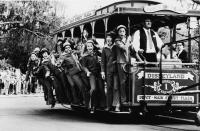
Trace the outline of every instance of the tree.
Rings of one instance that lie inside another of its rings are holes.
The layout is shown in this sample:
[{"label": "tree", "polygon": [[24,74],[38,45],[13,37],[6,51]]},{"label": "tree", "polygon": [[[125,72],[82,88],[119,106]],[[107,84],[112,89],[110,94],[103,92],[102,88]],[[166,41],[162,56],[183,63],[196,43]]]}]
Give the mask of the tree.
[{"label": "tree", "polygon": [[20,68],[25,71],[28,58],[31,51],[36,47],[47,47],[51,50],[53,43],[53,38],[49,35],[51,31],[60,26],[62,18],[57,17],[54,9],[50,2],[45,0],[40,1],[11,1],[0,3],[0,54],[1,52],[0,58],[2,59],[4,58],[9,59],[11,65],[15,67]]}]

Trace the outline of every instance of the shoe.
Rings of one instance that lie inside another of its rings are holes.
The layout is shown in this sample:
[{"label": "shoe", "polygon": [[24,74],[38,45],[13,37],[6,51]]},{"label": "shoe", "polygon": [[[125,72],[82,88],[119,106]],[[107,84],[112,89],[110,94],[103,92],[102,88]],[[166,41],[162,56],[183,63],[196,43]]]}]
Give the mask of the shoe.
[{"label": "shoe", "polygon": [[51,104],[51,108],[54,108],[55,106],[55,102],[54,102]]},{"label": "shoe", "polygon": [[111,107],[107,107],[106,109],[105,107],[105,111],[111,111],[112,110]]},{"label": "shoe", "polygon": [[120,108],[121,107],[117,106],[116,105],[115,112],[120,112]]},{"label": "shoe", "polygon": [[95,110],[93,106],[90,110],[90,113],[93,114]]}]

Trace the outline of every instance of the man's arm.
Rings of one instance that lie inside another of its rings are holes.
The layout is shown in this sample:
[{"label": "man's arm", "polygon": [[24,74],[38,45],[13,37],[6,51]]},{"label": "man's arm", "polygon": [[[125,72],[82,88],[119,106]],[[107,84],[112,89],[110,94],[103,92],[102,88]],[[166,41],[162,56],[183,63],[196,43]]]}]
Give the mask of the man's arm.
[{"label": "man's arm", "polygon": [[156,32],[154,32],[156,37],[157,45],[157,46],[159,49],[159,51],[164,44],[163,42]]},{"label": "man's arm", "polygon": [[131,44],[132,48],[134,48],[137,53],[140,49],[140,31],[138,30],[134,33],[133,38],[133,40]]}]

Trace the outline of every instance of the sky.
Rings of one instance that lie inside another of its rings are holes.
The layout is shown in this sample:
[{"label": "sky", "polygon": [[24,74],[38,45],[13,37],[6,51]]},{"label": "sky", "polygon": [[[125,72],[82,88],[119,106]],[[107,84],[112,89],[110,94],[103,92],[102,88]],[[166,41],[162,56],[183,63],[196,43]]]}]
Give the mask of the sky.
[{"label": "sky", "polygon": [[[123,1],[121,0],[54,0],[58,2],[57,7],[58,7],[57,10],[57,15],[66,17],[67,18],[73,17],[73,16],[82,14],[83,13],[97,8],[102,7],[109,4],[113,3],[117,1]],[[154,0],[155,1],[161,2],[167,4],[173,5],[177,5],[177,0]],[[185,1],[191,1],[189,0],[182,0]],[[179,1],[181,0],[178,0]]]}]

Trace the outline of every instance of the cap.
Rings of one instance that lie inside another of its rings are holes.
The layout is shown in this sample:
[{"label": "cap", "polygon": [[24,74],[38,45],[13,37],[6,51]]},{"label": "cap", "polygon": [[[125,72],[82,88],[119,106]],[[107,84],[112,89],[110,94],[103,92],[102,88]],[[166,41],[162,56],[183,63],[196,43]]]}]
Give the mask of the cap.
[{"label": "cap", "polygon": [[63,48],[65,48],[65,46],[71,46],[71,44],[67,41],[63,44]]},{"label": "cap", "polygon": [[124,28],[126,30],[127,29],[126,26],[122,25],[118,25],[120,26],[117,26],[117,31],[122,28]]},{"label": "cap", "polygon": [[37,55],[36,52],[32,51],[34,52],[31,52],[31,56],[32,54]]},{"label": "cap", "polygon": [[94,44],[94,41],[90,39],[89,41],[88,39],[86,43],[90,43]]},{"label": "cap", "polygon": [[40,54],[42,54],[46,52],[49,54],[49,50],[46,48],[42,48],[40,52]]},{"label": "cap", "polygon": [[63,40],[62,39],[58,39],[57,44],[59,42],[63,42]]},{"label": "cap", "polygon": [[117,41],[122,41],[120,40],[122,39],[117,37],[114,41],[116,42]]},{"label": "cap", "polygon": [[107,32],[106,35],[107,36],[111,36],[112,38],[115,34],[116,35],[114,31],[109,31],[111,32]]}]

